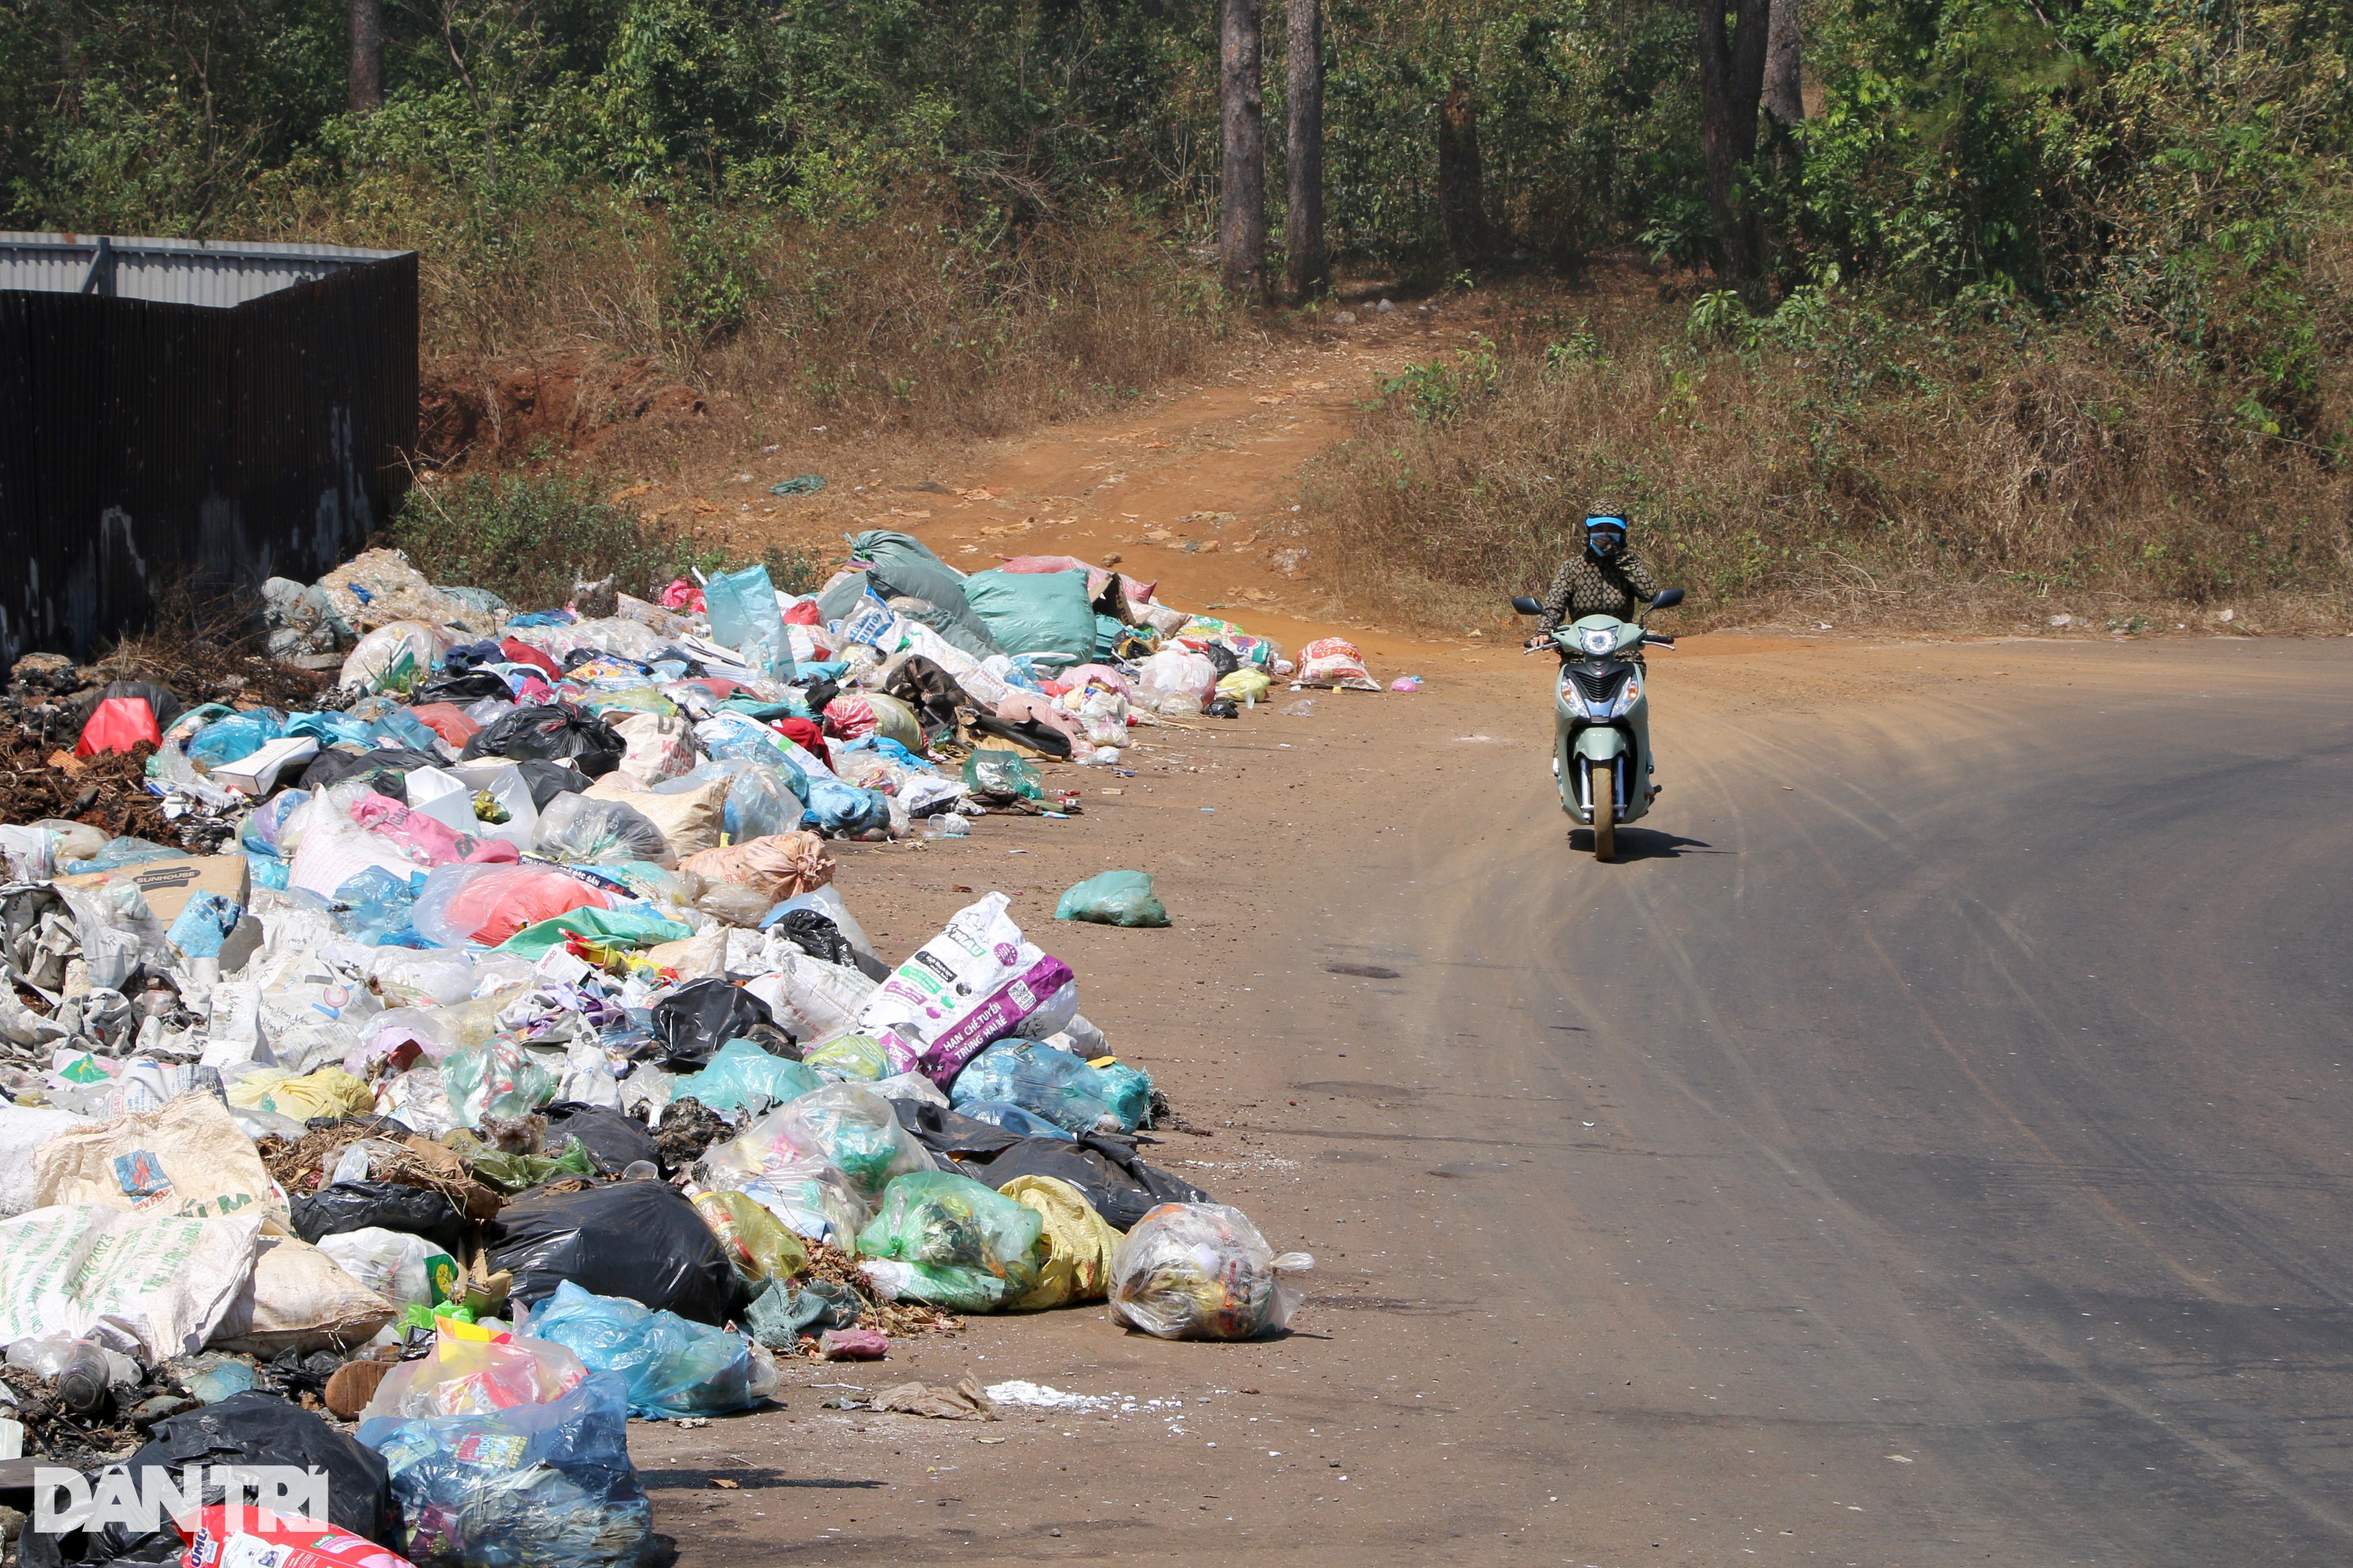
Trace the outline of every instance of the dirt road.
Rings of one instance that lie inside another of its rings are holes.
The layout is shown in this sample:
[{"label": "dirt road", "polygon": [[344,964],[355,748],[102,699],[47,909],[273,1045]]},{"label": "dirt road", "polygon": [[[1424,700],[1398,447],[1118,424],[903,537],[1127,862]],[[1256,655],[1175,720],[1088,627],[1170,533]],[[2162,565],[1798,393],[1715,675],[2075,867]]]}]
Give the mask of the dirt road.
[{"label": "dirt road", "polygon": [[[1300,696],[1142,752],[1134,780],[1065,770],[1091,793],[1081,819],[989,822],[965,844],[856,848],[840,879],[887,948],[903,952],[978,889],[1021,889],[1014,909],[1080,972],[1086,1008],[1212,1137],[1169,1136],[1156,1154],[1319,1261],[1292,1338],[1246,1346],[1166,1344],[1123,1332],[1097,1309],[984,1321],[873,1366],[796,1371],[786,1412],[683,1431],[638,1426],[632,1442],[688,1562],[1221,1562],[1915,1564],[2339,1563],[2353,1547],[2346,1425],[2349,1268],[2337,1204],[2349,1181],[2344,891],[2353,862],[2353,688],[2342,646],[2201,640],[2132,646],[1794,647],[1694,638],[1653,674],[1664,798],[1614,867],[1571,849],[1548,793],[1545,675],[1505,656],[1446,667],[1420,696]],[[986,1384],[1021,1378],[1106,1402],[979,1426],[823,1410],[842,1389],[973,1372]],[[1048,925],[1060,889],[1111,864],[1152,869],[1179,923],[1165,932]]]}]

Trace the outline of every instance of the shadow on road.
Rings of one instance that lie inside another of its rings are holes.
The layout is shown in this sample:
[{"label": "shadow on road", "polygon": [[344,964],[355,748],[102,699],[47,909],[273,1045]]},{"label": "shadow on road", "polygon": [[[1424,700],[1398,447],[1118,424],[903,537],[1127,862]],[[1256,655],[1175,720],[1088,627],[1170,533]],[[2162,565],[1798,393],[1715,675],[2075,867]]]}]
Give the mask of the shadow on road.
[{"label": "shadow on road", "polygon": [[[1676,859],[1688,851],[1726,855],[1735,851],[1717,849],[1705,841],[1623,826],[1617,830],[1615,861],[1624,863],[1651,859]],[[1594,838],[1589,827],[1571,829],[1569,838],[1571,848],[1582,853],[1591,853]]]}]

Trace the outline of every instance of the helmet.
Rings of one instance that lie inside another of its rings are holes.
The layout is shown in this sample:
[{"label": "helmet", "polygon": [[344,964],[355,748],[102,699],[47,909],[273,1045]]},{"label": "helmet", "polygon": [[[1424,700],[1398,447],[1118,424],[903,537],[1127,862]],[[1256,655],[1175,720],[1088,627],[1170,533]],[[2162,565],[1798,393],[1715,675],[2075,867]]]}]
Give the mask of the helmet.
[{"label": "helmet", "polygon": [[1607,558],[1624,548],[1629,527],[1622,509],[1612,503],[1598,503],[1588,510],[1585,520],[1588,550],[1598,557]]}]

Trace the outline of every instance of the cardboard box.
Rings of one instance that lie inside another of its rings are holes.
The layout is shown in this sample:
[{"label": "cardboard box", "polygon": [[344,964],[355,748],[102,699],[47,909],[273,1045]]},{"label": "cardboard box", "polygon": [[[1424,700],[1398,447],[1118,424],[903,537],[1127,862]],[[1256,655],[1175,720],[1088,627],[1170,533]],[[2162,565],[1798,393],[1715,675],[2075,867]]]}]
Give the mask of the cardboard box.
[{"label": "cardboard box", "polygon": [[196,891],[222,893],[242,907],[249,902],[249,864],[241,853],[212,857],[173,857],[109,871],[55,878],[56,885],[78,889],[94,888],[111,878],[124,878],[134,881],[158,921],[167,929]]}]

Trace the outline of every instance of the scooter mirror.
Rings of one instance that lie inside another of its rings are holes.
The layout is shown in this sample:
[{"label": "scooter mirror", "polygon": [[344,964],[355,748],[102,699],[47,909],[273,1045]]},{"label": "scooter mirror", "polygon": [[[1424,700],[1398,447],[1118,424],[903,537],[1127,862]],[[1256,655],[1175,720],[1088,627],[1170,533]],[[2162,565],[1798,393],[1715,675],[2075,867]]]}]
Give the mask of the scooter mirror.
[{"label": "scooter mirror", "polygon": [[1515,612],[1522,615],[1540,615],[1544,608],[1538,600],[1528,596],[1519,596],[1513,599],[1512,605]]},{"label": "scooter mirror", "polygon": [[1670,588],[1660,592],[1653,600],[1651,606],[1654,610],[1672,607],[1682,603],[1685,597],[1684,591],[1679,588]]}]

